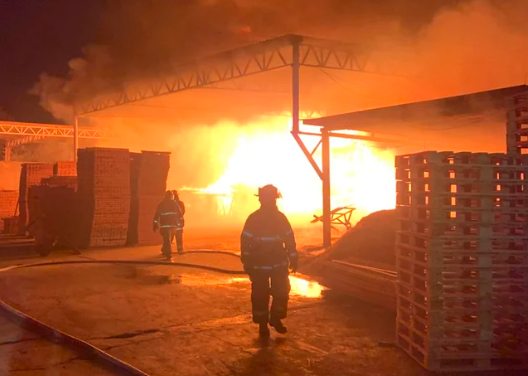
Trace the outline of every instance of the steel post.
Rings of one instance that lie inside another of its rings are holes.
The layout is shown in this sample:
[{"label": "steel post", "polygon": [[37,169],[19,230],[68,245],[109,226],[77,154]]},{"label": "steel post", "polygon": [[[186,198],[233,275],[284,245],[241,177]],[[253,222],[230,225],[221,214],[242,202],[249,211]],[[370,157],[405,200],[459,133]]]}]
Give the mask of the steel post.
[{"label": "steel post", "polygon": [[322,184],[323,206],[323,246],[326,248],[331,246],[331,193],[330,170],[330,136],[327,130],[322,129]]},{"label": "steel post", "polygon": [[300,42],[294,40],[292,43],[292,132],[297,135],[299,131],[299,127],[300,119],[299,121],[300,109]]},{"label": "steel post", "polygon": [[73,150],[74,154],[73,157],[73,161],[76,162],[77,160],[78,140],[79,133],[78,130],[78,117],[76,116],[74,117],[73,132]]}]

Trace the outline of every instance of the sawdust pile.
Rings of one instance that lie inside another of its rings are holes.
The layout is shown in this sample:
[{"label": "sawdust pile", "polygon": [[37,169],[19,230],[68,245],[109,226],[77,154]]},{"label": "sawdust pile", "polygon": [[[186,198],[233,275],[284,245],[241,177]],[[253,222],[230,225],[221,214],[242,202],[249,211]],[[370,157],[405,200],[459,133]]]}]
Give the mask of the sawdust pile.
[{"label": "sawdust pile", "polygon": [[318,257],[306,266],[303,272],[310,274],[318,274],[319,268],[328,260],[339,260],[352,263],[379,264],[386,265],[386,269],[393,269],[396,263],[395,256],[395,240],[397,227],[396,210],[385,210],[373,213],[363,218],[349,231],[342,236],[329,250]]}]

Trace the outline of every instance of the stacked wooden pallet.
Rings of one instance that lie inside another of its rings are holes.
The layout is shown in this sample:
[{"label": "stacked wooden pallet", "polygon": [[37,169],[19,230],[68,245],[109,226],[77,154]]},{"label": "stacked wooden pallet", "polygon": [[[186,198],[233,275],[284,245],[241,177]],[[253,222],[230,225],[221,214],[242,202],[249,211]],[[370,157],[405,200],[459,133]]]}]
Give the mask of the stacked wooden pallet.
[{"label": "stacked wooden pallet", "polygon": [[77,189],[77,177],[75,176],[50,176],[52,177],[42,179],[42,180],[41,184],[50,187],[67,187],[72,189],[75,190]]},{"label": "stacked wooden pallet", "polygon": [[56,176],[77,176],[77,163],[74,161],[60,161],[56,163],[55,163],[53,167],[53,174]]},{"label": "stacked wooden pallet", "polygon": [[3,219],[5,218],[14,216],[17,209],[18,198],[19,192],[14,190],[0,190],[0,232],[2,232],[4,228],[4,223]]},{"label": "stacked wooden pallet", "polygon": [[28,211],[28,196],[29,188],[33,186],[40,185],[42,179],[52,176],[53,172],[53,168],[52,164],[42,163],[26,163],[22,165],[20,178],[19,193],[19,231],[21,234],[25,233],[26,226],[29,218]]},{"label": "stacked wooden pallet", "polygon": [[74,189],[66,186],[54,186],[40,185],[31,187],[28,194],[28,205],[30,217],[28,229],[31,235],[36,239],[37,243],[45,243],[44,239],[51,241],[58,239],[69,242],[74,239],[77,231],[76,224],[76,219],[78,215],[75,209],[77,202]]},{"label": "stacked wooden pallet", "polygon": [[469,371],[528,367],[528,161],[527,157],[502,154],[435,152],[434,151],[396,157],[397,191],[397,213],[400,224],[396,244],[398,281],[397,294],[397,340],[400,347],[427,369],[433,371]]},{"label": "stacked wooden pallet", "polygon": [[509,154],[528,154],[528,92],[519,94],[511,98],[510,99],[509,111],[507,113],[507,150]]},{"label": "stacked wooden pallet", "polygon": [[158,204],[163,198],[166,187],[167,178],[170,167],[170,153],[162,152],[143,151],[131,155],[131,189],[132,195],[131,204],[130,227],[128,237],[128,244],[152,244],[160,242],[160,236],[152,230],[153,218]]},{"label": "stacked wooden pallet", "polygon": [[80,248],[112,246],[122,246],[126,244],[130,207],[130,158],[128,149],[87,148],[78,150],[78,189],[80,210],[83,214],[80,219],[78,244]]}]

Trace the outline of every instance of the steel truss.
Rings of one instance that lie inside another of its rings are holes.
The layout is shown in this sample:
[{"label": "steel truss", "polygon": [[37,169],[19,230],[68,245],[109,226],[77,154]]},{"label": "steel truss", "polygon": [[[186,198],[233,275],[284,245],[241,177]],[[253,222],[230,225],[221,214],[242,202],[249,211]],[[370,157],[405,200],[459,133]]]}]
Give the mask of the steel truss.
[{"label": "steel truss", "polygon": [[[365,51],[361,51],[357,46],[346,43],[310,38],[294,35],[287,35],[250,46],[215,55],[187,65],[164,77],[145,84],[135,84],[119,83],[114,86],[125,89],[114,90],[108,88],[111,93],[90,101],[77,103],[75,107],[75,113],[80,116],[110,108],[164,95],[170,94],[194,88],[218,88],[221,83],[286,67],[292,67],[294,58],[294,49],[299,48],[299,64],[306,67],[335,69],[359,72],[375,71],[370,65],[370,55]],[[238,83],[232,89],[241,90],[248,85]],[[260,90],[259,84],[249,90]]]},{"label": "steel truss", "polygon": [[[53,137],[54,138],[72,138],[74,134],[73,126],[67,125],[55,125],[31,123],[7,122],[0,122],[0,136],[5,135],[26,136],[4,142],[6,147],[13,147],[45,138]],[[91,128],[79,128],[78,135],[80,138],[91,139],[97,139],[112,138],[113,136],[112,132],[108,130],[103,130]]]},{"label": "steel truss", "polygon": [[[296,35],[287,35],[247,47],[216,55],[182,67],[171,74],[144,84],[133,84],[119,83],[107,90],[111,93],[89,101],[76,103],[74,110],[76,117],[131,103],[196,88],[247,90],[248,86],[237,83],[237,79],[287,67],[291,69],[292,119],[292,135],[322,181],[323,201],[323,240],[325,248],[331,245],[331,223],[330,160],[330,137],[342,137],[358,139],[364,139],[364,137],[334,133],[322,127],[321,133],[312,133],[300,132],[301,115],[300,104],[300,67],[333,69],[363,73],[394,74],[394,72],[384,72],[380,65],[373,65],[370,53],[353,44],[304,37]],[[315,150],[309,151],[301,138],[302,134],[321,137],[317,147],[322,146],[322,162],[320,168],[314,157]],[[249,90],[262,90],[258,85]],[[223,84],[230,81],[235,84],[231,86]],[[372,137],[368,141],[381,141]]]}]

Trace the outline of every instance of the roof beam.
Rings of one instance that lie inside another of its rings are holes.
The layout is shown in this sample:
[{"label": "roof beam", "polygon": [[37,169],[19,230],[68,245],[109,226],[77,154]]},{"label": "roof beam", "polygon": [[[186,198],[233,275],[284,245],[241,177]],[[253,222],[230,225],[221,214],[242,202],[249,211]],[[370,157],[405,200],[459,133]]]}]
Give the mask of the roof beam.
[{"label": "roof beam", "polygon": [[293,64],[293,44],[300,45],[300,67],[334,69],[357,72],[382,73],[379,67],[371,67],[371,57],[369,53],[355,45],[349,43],[311,38],[294,35],[288,35],[208,57],[184,66],[162,78],[150,80],[146,83],[136,83],[118,82],[107,90],[110,94],[100,96],[87,101],[79,101],[75,106],[75,113],[80,116],[127,104],[191,89],[196,88],[215,88],[221,83],[290,66]]},{"label": "roof beam", "polygon": [[[73,137],[73,126],[67,125],[56,125],[32,123],[25,123],[0,121],[0,136],[2,135],[25,136],[11,140],[7,140],[5,143],[6,147],[13,147],[32,142],[45,138],[69,138]],[[106,139],[114,137],[113,133],[108,130],[103,130],[92,128],[79,128],[79,138],[90,139]]]}]

